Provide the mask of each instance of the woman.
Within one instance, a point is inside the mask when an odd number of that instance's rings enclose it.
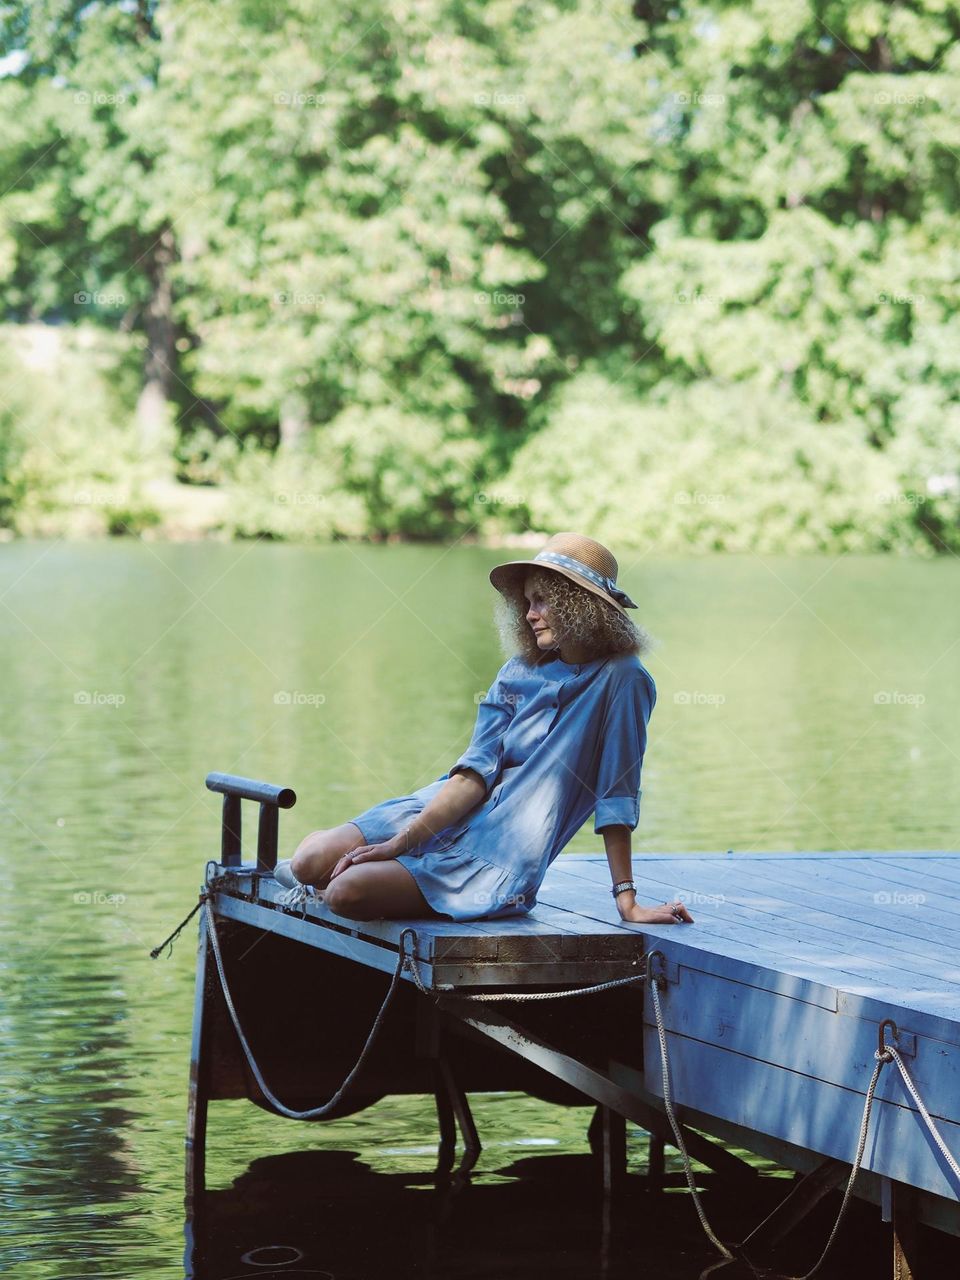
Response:
[[[617,561],[601,543],[574,533],[558,533],[530,560],[504,562],[490,571],[490,580],[499,593],[497,620],[506,651],[514,650],[482,700],[470,744],[448,773],[412,794],[383,801],[340,826],[307,835],[290,860],[277,865],[276,878],[290,890],[281,899],[293,904],[318,887],[332,912],[354,919],[436,917],[467,920],[529,913],[549,865],[593,812],[595,832],[603,835],[617,909],[624,921],[655,924],[693,922],[682,902],[646,907],[637,903],[631,873],[631,832],[638,824],[641,765],[646,743],[646,726],[656,700],[655,682],[638,659],[650,639],[628,619],[625,609],[638,607],[616,584]]]

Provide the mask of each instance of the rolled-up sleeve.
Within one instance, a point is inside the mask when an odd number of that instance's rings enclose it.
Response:
[[[598,834],[605,826],[625,825],[634,831],[639,820],[641,770],[647,739],[647,726],[656,698],[656,691],[651,678],[636,670],[628,679],[610,686],[608,704],[602,727],[595,792],[594,831]]]
[[[478,714],[471,739],[467,748],[450,769],[448,776],[467,768],[474,770],[483,779],[488,793],[496,781],[501,769],[503,749],[503,736],[514,714],[515,704],[503,682],[504,667],[500,671],[478,706]]]

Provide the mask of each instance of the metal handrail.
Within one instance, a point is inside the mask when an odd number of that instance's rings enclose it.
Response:
[[[296,802],[296,795],[293,789],[239,776],[216,772],[212,772],[206,776],[206,788],[224,795],[221,834],[221,866],[238,867],[242,862],[241,835],[241,799],[249,799],[260,802],[257,846],[257,872],[272,872],[277,865],[279,808],[292,808]]]

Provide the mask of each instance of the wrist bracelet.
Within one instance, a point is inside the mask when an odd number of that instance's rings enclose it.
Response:
[[[615,898],[621,893],[627,890],[631,890],[636,891],[636,886],[634,880],[627,880],[616,883],[612,888],[611,893]]]

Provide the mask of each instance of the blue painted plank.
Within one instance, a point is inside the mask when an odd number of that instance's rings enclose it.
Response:
[[[851,981],[866,978],[877,984],[889,983],[897,987],[902,986],[903,974],[896,954],[877,945],[872,957],[847,941],[839,925],[835,934],[819,929],[812,931],[812,939],[825,939],[831,947],[830,956],[824,959],[821,944],[810,940],[810,931],[804,930],[802,939],[793,936],[801,927],[789,911],[779,919],[770,913],[759,912],[744,902],[737,909],[735,918],[708,912],[706,908],[694,907],[697,924],[681,928],[692,929],[715,941],[735,940],[749,943],[766,955],[767,962],[775,968],[781,967],[786,956],[814,961],[827,979],[834,974],[848,974]],[[935,971],[922,977],[923,990],[956,999],[960,996],[960,986],[943,980]],[[635,872],[638,888],[646,885],[652,899],[672,896],[671,890],[676,887],[668,881],[660,885],[651,885]]]
[[[941,921],[946,927],[955,927],[960,911],[960,897],[956,892],[932,894],[929,888],[931,877],[929,872],[919,867],[900,869],[887,861],[872,863],[865,861],[852,862],[838,859],[836,863],[808,864],[807,873],[815,884],[829,885],[869,903],[878,895],[899,887],[907,894],[915,892],[926,895],[925,912],[930,915],[935,910],[944,912]]]
[[[707,1044],[847,1088],[862,1089],[873,1068],[880,1020],[851,1016],[680,965],[678,983],[670,983],[660,998],[667,1030]],[[898,1024],[899,1044],[887,1030],[884,1038],[902,1050],[905,1064],[931,1114],[960,1123],[960,1024],[952,1045],[914,1033],[909,1018]],[[877,1094],[905,1106],[914,1107],[897,1070],[882,1072]],[[652,1005],[646,1012],[652,1021]]]
[[[700,934],[697,942],[671,944],[674,938],[692,938],[692,934],[680,926],[664,926],[622,924],[621,928],[640,933],[646,950],[661,949],[675,962],[681,958],[691,963],[775,990],[787,992],[799,999],[820,1003],[831,1009],[836,1009],[837,994],[834,988],[823,983],[821,974],[796,962],[789,973],[761,962],[768,955],[748,946],[740,946],[736,942],[709,940]]]
[[[855,1092],[672,1034],[668,1042],[671,1087],[682,1119],[682,1104],[849,1163],[854,1155],[870,1071],[865,1071],[861,1090]],[[874,1105],[863,1165],[877,1173],[956,1201],[960,1198],[960,1187],[945,1161],[911,1110],[878,1100]],[[646,1025],[644,1036],[645,1087],[662,1097],[659,1043],[655,1028]],[[960,1155],[960,1125],[942,1120],[937,1123],[946,1144],[956,1158]],[[897,1070],[892,1063],[882,1070]]]
[[[419,934],[443,937],[520,935],[525,936],[547,936],[559,933],[575,935],[597,932],[595,922],[581,920],[575,912],[534,913],[532,915],[512,917],[507,920],[448,921],[419,918],[415,921]],[[358,922],[337,916],[322,904],[310,904],[309,912],[319,918],[329,918],[338,923],[347,923],[355,927],[362,924],[363,933],[394,941],[400,936],[396,922],[387,920]],[[284,889],[274,881],[263,879],[260,886],[260,900],[275,902]]]
[[[552,925],[554,920],[579,934],[594,936],[599,935],[608,935],[616,932],[619,919],[615,924],[598,920],[582,914],[573,907],[549,904],[538,897],[538,902],[530,914],[546,925]]]
[[[889,861],[885,860],[879,864],[851,863],[841,868],[851,878],[865,883],[877,879],[876,889],[881,890],[894,886],[902,887],[906,891],[913,890],[923,894],[927,900],[927,905],[938,905],[941,898],[946,909],[960,914],[960,884],[938,874],[931,861],[901,867]]]
[[[269,933],[274,933],[297,940],[391,974],[396,970],[398,957],[397,953],[375,943],[304,920],[295,915],[257,904],[249,903],[226,894],[218,894],[214,906],[215,916],[237,920]],[[430,961],[432,938],[422,938],[416,950],[420,963],[420,972],[427,986],[432,982],[432,969]],[[404,979],[414,980],[408,968],[403,975]]]
[[[928,855],[927,859],[921,864],[915,862],[911,859],[903,858],[901,854],[891,855],[891,862],[905,869],[926,868],[941,878],[960,888],[960,853],[946,854],[939,853],[935,855]]]
[[[934,971],[926,973],[907,971],[901,957],[888,945],[869,948],[847,940],[842,921],[838,920],[836,933],[824,939],[824,930],[816,929],[817,941],[810,941],[810,932],[794,912],[785,911],[778,920],[774,914],[766,914],[763,932],[767,939],[766,962],[774,968],[797,972],[797,961],[806,961],[805,973],[813,965],[821,981],[856,991],[899,1001],[906,988],[916,1002],[927,1002],[941,1012],[957,1013],[960,1008],[960,987],[956,981],[937,975],[936,965],[926,966]],[[760,910],[744,904],[736,908],[738,920],[729,924],[715,917],[708,921],[704,909],[696,908],[695,925],[683,927],[685,933],[699,932],[715,946],[727,949],[729,942],[747,939],[759,950],[758,927]]]
[[[960,999],[960,964],[944,966],[944,940],[935,928],[929,930],[929,937],[918,936],[915,929],[892,934],[890,930],[860,920],[855,909],[829,896],[811,892],[808,882],[800,872],[788,873],[785,868],[780,870],[774,888],[751,879],[751,869],[744,869],[739,876],[734,876],[731,869],[724,877],[725,907],[735,911],[746,906],[804,927],[805,935],[810,937],[842,934],[851,949],[868,956],[890,958],[893,949],[892,964],[900,975],[913,973],[956,983]],[[694,902],[690,910],[698,910]]]
[[[861,860],[856,870],[825,862],[803,867],[794,862],[792,867],[784,867],[782,874],[795,883],[800,876],[812,892],[818,892],[836,902],[850,902],[858,907],[858,918],[884,929],[897,926],[899,920],[886,907],[873,901],[874,890],[867,862]],[[668,866],[670,874],[659,877],[666,890],[678,887],[678,882],[690,887],[691,892],[699,891],[710,894],[721,893],[727,876],[740,874],[746,860],[742,858],[709,860],[691,859],[683,864],[683,877],[678,876],[676,865]],[[960,945],[960,911],[951,904],[925,906],[924,913],[930,923],[950,932],[948,938]],[[769,883],[765,872],[773,871],[769,863],[748,865],[756,883]],[[585,865],[573,873],[597,883],[603,883],[603,876],[594,868]],[[634,864],[635,872],[645,867],[644,861],[637,859]],[[647,867],[643,873],[649,877],[652,872]]]
[[[336,915],[321,902],[306,904],[305,911],[308,919],[313,920],[329,921],[354,933],[360,933],[398,945],[401,932],[406,926],[415,927],[420,938],[438,937],[482,936],[483,931],[475,928],[471,922],[435,921],[425,918],[406,920],[375,920],[360,922]],[[259,888],[259,901],[273,905],[285,889],[271,879],[262,879]],[[299,907],[295,910],[299,916],[301,912]]]
[[[774,949],[781,955],[786,947],[792,954],[804,954],[804,942],[791,943],[788,935],[799,927],[791,912],[786,912],[779,925],[765,924],[768,936],[773,929],[774,938],[761,939],[751,935],[751,927],[764,927],[763,922],[750,915],[746,903],[742,903],[733,921],[691,901],[691,911],[699,925],[705,923],[714,937],[730,936],[728,930],[734,926],[744,939],[760,946],[774,942]],[[874,948],[862,948],[863,965],[838,964],[838,971],[851,973],[855,976],[874,976],[887,967],[900,983],[902,979],[901,957],[891,948],[887,914],[884,909],[856,903],[856,917],[868,917],[879,928]],[[691,879],[703,886],[703,894],[719,897],[729,890],[733,876],[731,867],[726,868],[722,880],[711,880],[709,865],[703,865],[696,879],[696,868]],[[932,914],[924,921],[931,943],[938,939],[942,957],[944,943],[960,945],[960,931],[946,931]],[[652,884],[635,869],[634,878],[640,886],[641,878],[653,897],[673,897],[677,886],[675,878],[665,878],[661,884]],[[942,962],[933,972],[926,975],[925,988],[945,994],[956,985],[952,978],[944,982]],[[855,945],[846,946],[842,920],[837,920],[836,950],[852,955],[858,955]],[[836,913],[847,914],[852,908],[841,909],[842,899],[827,893],[821,895],[821,902],[830,900]],[[905,946],[913,941],[913,934],[905,934],[900,944]],[[596,873],[584,869],[583,878],[596,879]],[[960,969],[955,980],[960,982]]]
[[[644,931],[647,948],[659,946],[669,955],[683,958],[701,967],[772,989],[787,991],[794,996],[834,1009],[841,1000],[846,1008],[878,1019],[908,1008],[914,1021],[919,1019],[928,1034],[953,1041],[957,1032],[957,1002],[955,989],[921,995],[915,990],[905,990],[901,975],[885,985],[874,979],[867,983],[846,975],[842,980],[843,991],[838,990],[839,975],[831,971],[825,976],[821,965],[814,969],[795,959],[786,959],[782,954],[772,963],[767,953],[731,940],[713,937],[699,923],[695,926],[621,926]],[[554,881],[554,893],[563,900],[561,885],[570,885],[565,877]],[[578,901],[583,902],[583,887],[571,890]]]

